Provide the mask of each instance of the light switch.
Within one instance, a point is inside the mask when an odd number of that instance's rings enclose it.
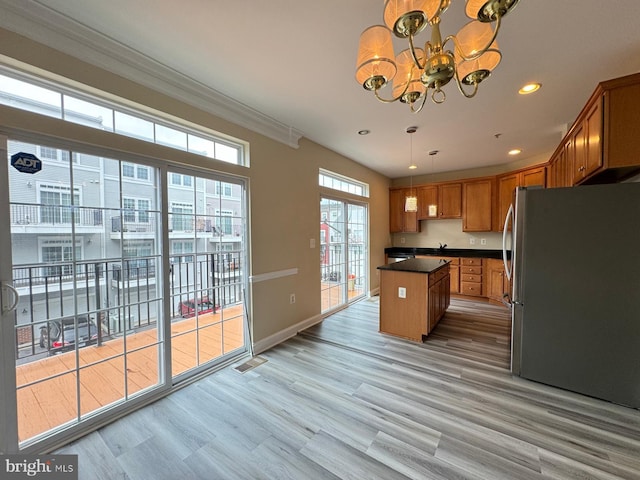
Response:
[[[309,244],[311,249],[315,248],[316,244],[315,238],[311,238]]]
[[[406,288],[404,287],[399,287],[398,290],[398,297],[401,298],[406,298]]]

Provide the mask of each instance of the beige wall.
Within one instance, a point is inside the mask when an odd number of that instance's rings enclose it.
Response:
[[[310,239],[314,238],[319,246],[319,202],[318,169],[323,168],[368,183],[370,187],[369,209],[370,217],[370,291],[378,287],[377,266],[384,263],[384,247],[391,245],[388,224],[388,195],[389,179],[325,148],[303,138],[297,150],[174,99],[156,92],[8,31],[0,29],[0,53],[9,62],[16,60],[147,106],[240,139],[250,142],[250,168],[239,167],[158,146],[71,124],[0,106],[0,130],[6,133],[32,131],[84,143],[243,176],[248,179],[250,196],[250,246],[251,276],[297,268],[298,274],[255,283],[252,287],[252,321],[254,343],[277,338],[280,332],[293,329],[297,324],[320,318],[320,272],[318,247],[310,249]],[[289,304],[289,293],[296,293],[296,304]]]

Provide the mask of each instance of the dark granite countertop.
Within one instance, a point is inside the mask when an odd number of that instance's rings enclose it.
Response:
[[[389,247],[385,249],[385,254],[390,257],[395,258],[410,258],[416,255],[451,257],[464,257],[487,258],[502,259],[502,250],[488,249],[468,249],[446,248],[445,249],[433,248],[403,247]],[[508,251],[508,257],[510,257],[510,251]]]
[[[390,270],[429,274],[443,267],[450,262],[447,261],[436,259],[409,258],[409,259],[376,267],[381,270]]]

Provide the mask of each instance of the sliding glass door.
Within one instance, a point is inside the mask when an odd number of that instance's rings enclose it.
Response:
[[[176,381],[230,355],[246,349],[244,294],[246,263],[244,184],[236,179],[213,176],[194,175],[190,172],[173,169],[168,172],[169,260],[169,293],[171,308],[171,352],[172,374]]]
[[[246,272],[246,192],[241,180],[168,168],[165,162],[144,162],[63,148],[43,142],[29,142],[0,138],[0,150],[7,154],[0,178],[0,211],[6,227],[0,233],[0,245],[5,253],[0,264],[2,285],[0,337],[2,344],[0,411],[0,451],[15,451],[55,437],[64,438],[107,416],[123,412],[144,400],[168,391],[175,383],[247,351],[245,298]],[[41,170],[25,168],[39,163]]]
[[[366,295],[368,246],[367,227],[367,205],[352,203],[344,200],[322,197],[320,203],[320,251],[322,312],[327,312],[345,305],[349,302]]]
[[[164,373],[161,360],[164,344],[162,326],[158,320],[163,308],[161,218],[159,207],[159,171],[154,167],[33,143],[9,140],[5,167],[9,197],[10,225],[2,235],[10,235],[11,255],[11,284],[16,302],[10,314],[5,308],[2,322],[11,322],[14,356],[17,429],[18,443],[27,444],[79,423],[102,411],[163,386]],[[10,160],[31,157],[41,160],[42,171],[33,173],[15,168]]]

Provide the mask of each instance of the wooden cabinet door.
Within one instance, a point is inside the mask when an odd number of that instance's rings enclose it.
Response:
[[[493,179],[484,179],[468,182],[464,182],[463,187],[463,231],[492,231]]]
[[[597,100],[588,112],[584,122],[586,126],[585,138],[586,142],[585,153],[585,175],[589,175],[601,168],[603,164],[601,135],[602,131],[602,107],[601,98]]]
[[[520,173],[520,177],[519,186],[525,186],[523,187],[533,186],[537,186],[546,187],[546,169],[544,166],[540,166],[523,171]]]
[[[488,259],[488,276],[487,297],[497,301],[501,301],[504,291],[504,279],[505,277],[503,264],[501,260]]]
[[[506,217],[509,207],[514,200],[514,192],[517,186],[519,186],[519,181],[518,174],[515,173],[511,174],[499,176],[497,181],[498,185],[497,190],[498,188],[498,231],[502,231],[504,226],[504,221]]]
[[[439,190],[439,218],[461,218],[462,214],[462,183],[453,183],[451,184],[442,184],[438,186]]]
[[[389,221],[390,232],[395,233],[402,232],[404,228],[404,190],[389,190],[389,213],[390,217]]]
[[[572,170],[573,174],[573,184],[577,183],[585,177],[586,173],[586,133],[585,124],[583,123],[578,125],[573,136],[573,166]]]
[[[405,188],[403,189],[394,189],[389,191],[389,213],[390,233],[397,233],[402,232],[411,233],[419,232],[419,224],[416,212],[404,212],[405,202],[405,198],[410,192],[410,188]]]
[[[459,265],[450,265],[449,279],[450,283],[450,293],[458,294],[460,291],[460,280]]]
[[[438,189],[437,185],[430,185],[426,186],[417,187],[418,207],[418,219],[421,220],[433,218],[438,218]]]

